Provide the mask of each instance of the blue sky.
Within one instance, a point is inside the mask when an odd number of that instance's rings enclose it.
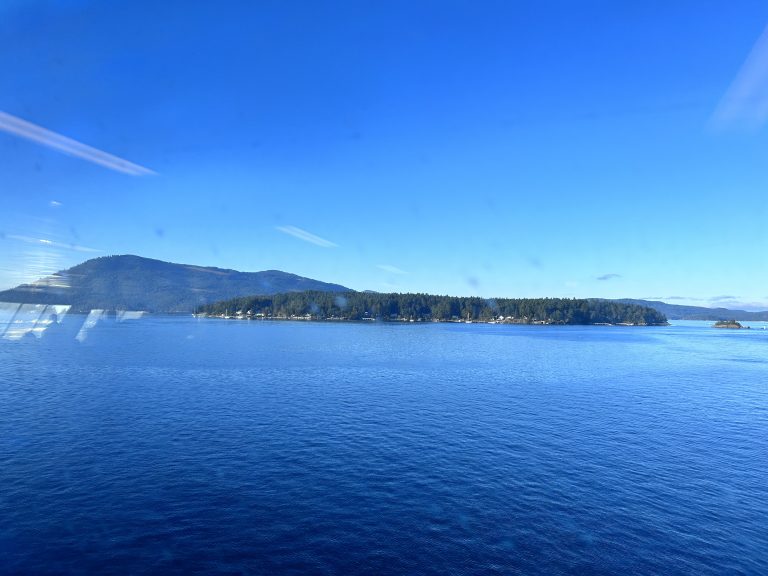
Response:
[[[5,288],[100,255],[131,253],[170,261],[248,270],[279,269],[360,289],[508,296],[640,297],[703,305],[742,305],[768,308],[768,139],[764,123],[768,110],[768,5],[762,2],[372,2],[37,2],[24,0],[0,5],[0,112],[6,115],[6,128],[0,131],[0,287]],[[7,124],[18,119],[153,172],[128,173],[94,160],[96,152],[51,149]]]

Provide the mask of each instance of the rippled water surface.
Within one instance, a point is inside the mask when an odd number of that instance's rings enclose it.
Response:
[[[81,343],[75,339],[84,317],[70,316],[42,334],[0,344],[0,573],[515,574],[768,574],[768,330],[717,331],[704,324],[654,328],[284,323],[149,317],[128,322],[100,321]]]

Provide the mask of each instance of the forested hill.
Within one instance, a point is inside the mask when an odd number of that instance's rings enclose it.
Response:
[[[233,270],[172,263],[130,255],[121,255],[93,259],[33,283],[0,292],[0,301],[48,304],[71,304],[74,311],[88,312],[92,309],[106,309],[141,310],[153,312],[192,312],[198,305],[238,296],[254,294],[268,294],[310,290],[335,292],[350,290],[343,286],[319,281],[276,270],[256,272],[241,272]]]
[[[230,299],[198,308],[198,313],[214,316],[233,316],[257,318],[292,318],[354,320],[378,319],[383,320],[445,321],[458,320],[489,321],[493,320],[518,323],[666,325],[666,318],[662,313],[647,307],[612,301],[547,298],[535,299],[487,299],[476,297],[456,297],[421,294],[372,293],[348,292],[332,294],[325,292],[310,291]]]

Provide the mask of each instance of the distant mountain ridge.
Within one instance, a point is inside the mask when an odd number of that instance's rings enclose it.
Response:
[[[51,304],[71,304],[73,311],[87,312],[93,309],[120,310],[142,310],[152,312],[190,312],[200,305],[239,296],[261,295],[312,290],[324,292],[345,292],[351,290],[341,285],[324,282],[277,270],[251,272],[173,263],[132,255],[118,255],[92,259],[33,283],[0,292],[0,301]]]
[[[638,299],[619,299],[618,302],[632,304],[636,304],[652,308],[662,313],[670,320],[705,320],[709,321],[726,320],[757,321],[768,321],[768,311],[756,311],[734,310],[723,308],[710,308],[695,306],[670,304],[663,302]]]

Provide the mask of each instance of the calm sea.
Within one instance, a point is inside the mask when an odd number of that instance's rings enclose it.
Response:
[[[256,322],[150,317],[121,322],[101,320],[75,340],[85,317],[70,316],[41,335],[0,341],[0,572],[14,574],[119,573],[192,574],[768,574],[768,330],[718,331],[705,322],[654,328],[411,324],[407,325]]]

